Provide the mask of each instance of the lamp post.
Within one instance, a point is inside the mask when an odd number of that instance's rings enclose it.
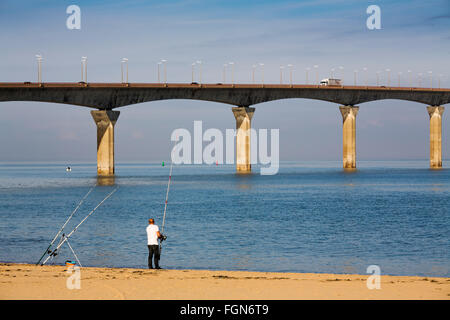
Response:
[[[433,88],[433,80],[432,71],[428,71],[428,72],[430,76],[430,88]]]
[[[230,62],[227,64],[231,65],[232,69],[231,83],[234,84],[234,62]]]
[[[280,84],[284,83],[283,82],[283,72],[284,66],[280,65]]]
[[[319,67],[318,65],[314,65],[313,67],[315,71],[315,81],[317,85],[318,83],[318,67]]]
[[[409,86],[412,87],[412,78],[411,73],[412,71],[411,70],[407,70],[409,82]]]
[[[81,59],[81,81],[87,83],[87,57],[83,56]],[[84,70],[84,77],[83,74],[83,68]]]
[[[252,67],[252,82],[254,85],[255,81],[255,72],[257,65],[253,64]]]
[[[264,63],[259,63],[259,64],[261,67],[261,71],[262,73],[261,72],[262,76],[262,83],[264,86]]]
[[[161,83],[160,78],[160,69],[162,62],[158,62],[157,65],[157,75],[158,83]]]
[[[441,77],[444,75],[440,74],[438,76],[438,87],[440,90],[441,86]]]
[[[291,64],[286,65],[289,67],[290,75],[290,85],[294,84],[293,83],[293,65]]]
[[[385,71],[387,72],[387,80],[388,78],[387,85],[389,88],[390,84],[390,69],[386,69]]]
[[[223,64],[223,81],[224,85],[226,81],[226,70],[227,64]]]
[[[306,69],[306,78],[305,78],[307,86],[309,83],[309,73],[310,69],[308,66]]]
[[[164,72],[164,83],[168,84],[167,83],[167,73],[166,64],[167,60],[163,59],[161,59],[161,62],[163,66]]]
[[[365,76],[365,85],[367,88],[368,84],[367,71],[367,67],[364,67],[363,69]]]
[[[41,84],[42,80],[42,70],[41,66],[42,62],[43,59],[41,55],[35,55],[36,59],[37,59],[38,67],[38,83]]]
[[[354,84],[356,87],[357,83],[357,75],[358,71],[356,68],[354,71]]]
[[[122,58],[121,64],[122,66],[122,83],[124,83],[123,76],[123,64],[126,64],[126,83],[128,83],[128,59],[126,58]]]
[[[317,86],[318,83],[318,68],[319,66],[317,65],[315,65],[313,66],[316,71],[315,74],[315,80]]]
[[[377,86],[379,86],[379,79],[380,71],[378,71],[376,72],[377,76]]]
[[[398,72],[398,87],[402,86],[401,85],[401,78],[402,72]]]
[[[192,73],[191,77],[192,77],[191,83],[194,83],[194,71],[195,63],[196,62],[192,63],[192,68],[191,75]]]
[[[417,86],[421,87],[422,83],[422,76],[423,74],[422,73],[418,73],[418,83],[419,85]]]
[[[196,64],[200,65],[199,66],[199,84],[203,83],[202,82],[202,61],[198,60],[197,59]],[[167,84],[167,81],[166,82]]]

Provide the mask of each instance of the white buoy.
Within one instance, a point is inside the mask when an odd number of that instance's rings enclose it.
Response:
[[[71,172],[72,168],[71,170],[71,167],[68,166],[66,169],[67,172]]]

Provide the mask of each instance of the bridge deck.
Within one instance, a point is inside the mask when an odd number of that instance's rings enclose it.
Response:
[[[450,92],[450,89],[444,88],[405,87],[391,86],[352,86],[348,85],[340,86],[324,86],[318,85],[292,84],[241,84],[219,83],[203,83],[205,84],[192,83],[109,83],[57,82],[46,82],[40,84],[36,82],[0,82],[0,88],[79,88],[164,88],[223,88],[250,89],[255,88],[300,89],[323,89],[328,90],[332,89],[349,90],[390,90],[413,91],[422,92],[426,91],[431,92]]]
[[[209,101],[224,103],[236,106],[251,106],[259,103],[283,99],[298,98],[322,100],[344,105],[355,105],[371,101],[386,99],[396,99],[413,101],[433,106],[450,103],[450,89],[446,88],[390,87],[380,86],[329,86],[294,84],[225,84],[217,83],[213,84],[181,83],[72,83],[55,82],[51,83],[20,82],[0,83],[0,101],[36,101],[78,105],[92,108],[109,110],[125,106],[144,102],[171,99],[189,99]]]

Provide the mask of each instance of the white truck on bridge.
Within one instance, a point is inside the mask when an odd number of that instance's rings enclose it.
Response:
[[[321,80],[320,83],[321,86],[340,86],[342,85],[341,80],[342,79],[338,79],[326,78]]]

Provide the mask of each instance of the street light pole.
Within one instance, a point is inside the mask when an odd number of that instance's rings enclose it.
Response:
[[[307,86],[309,83],[309,72],[310,68],[308,66],[306,69],[306,80],[305,78],[306,81]]]
[[[124,80],[123,77],[124,79],[123,74],[123,66],[124,62],[125,61],[121,60],[121,83],[124,83]]]
[[[192,63],[192,81],[190,82],[194,83],[194,71],[195,63],[196,62]]]
[[[294,84],[293,83],[293,66],[292,64],[288,64],[288,66],[290,70],[289,69],[290,73],[290,85]]]
[[[254,64],[252,66],[252,82],[254,85],[255,81],[255,70],[257,66]]]
[[[356,68],[354,71],[354,84],[356,87],[357,83],[357,75],[358,71]]]
[[[223,64],[223,81],[224,85],[226,81],[226,70],[227,64]]]
[[[81,60],[81,72],[82,80],[80,81],[87,83],[87,57],[83,56]],[[84,77],[83,74],[83,66],[84,68]]]
[[[432,71],[427,72],[430,74],[430,88],[433,88],[433,80]]]
[[[389,87],[390,85],[390,69],[386,69],[385,71],[387,72],[388,78],[387,86]]]
[[[398,72],[398,87],[402,86],[401,85],[401,78],[402,72]]]
[[[38,64],[38,83],[41,84],[42,80],[42,71],[41,64],[43,59],[41,55],[36,55],[37,60]]]
[[[125,63],[126,65],[126,83],[128,83],[128,59],[126,58],[122,58],[122,64]],[[123,67],[122,69],[122,84],[123,82]]]
[[[161,83],[160,78],[160,68],[162,64],[162,62],[158,62],[157,66],[158,68],[158,75],[157,73],[158,77],[158,83]]]
[[[315,82],[316,86],[318,83],[318,68],[319,66],[318,65],[314,65],[314,69],[316,70],[315,75],[316,73],[316,80],[315,78],[316,82],[315,80],[316,84]]]
[[[167,75],[166,64],[167,60],[163,59],[161,61],[163,65],[164,71],[164,83],[168,84],[167,83]]]
[[[365,76],[365,82],[366,88],[368,86],[368,82],[367,71],[367,67],[364,67],[363,69]]]
[[[264,63],[259,63],[260,67],[261,65],[262,79],[262,83],[264,86]]]
[[[280,84],[284,83],[283,82],[283,72],[284,66],[280,66]]]
[[[203,83],[202,82],[202,61],[199,60],[195,62],[199,65],[199,84]]]
[[[234,62],[229,62],[229,66],[230,64],[232,68],[232,72],[231,83],[234,84]]]

